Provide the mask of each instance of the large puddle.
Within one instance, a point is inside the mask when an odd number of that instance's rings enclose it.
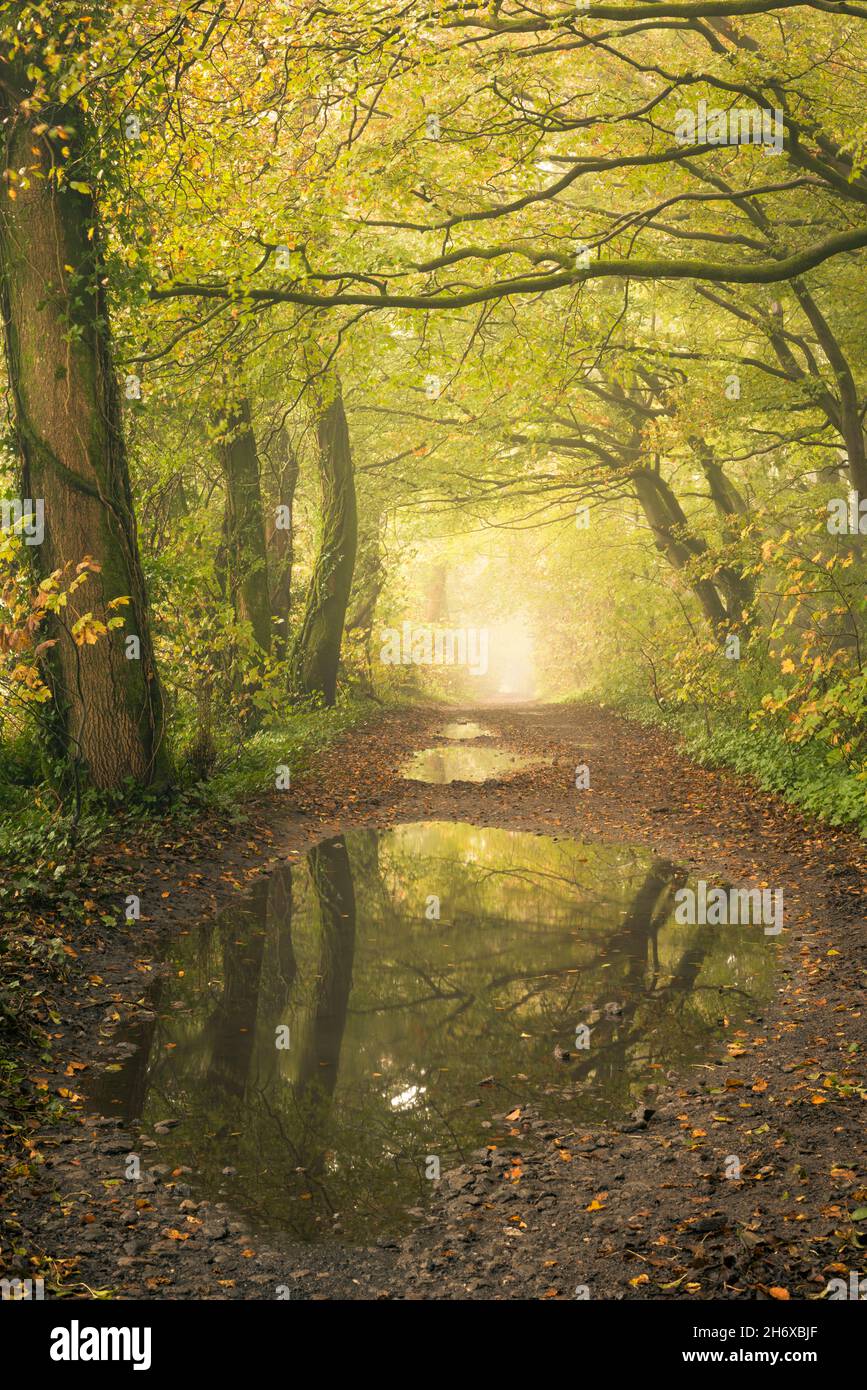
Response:
[[[107,1114],[140,1121],[159,1149],[147,1151],[149,1161],[192,1168],[194,1196],[227,1202],[257,1226],[313,1241],[330,1236],[364,1242],[403,1231],[421,1212],[438,1162],[443,1173],[480,1145],[511,1143],[493,1117],[531,1101],[549,1118],[569,1116],[591,1126],[629,1113],[647,1085],[669,1069],[712,1058],[770,991],[774,953],[761,929],[676,925],[672,897],[686,875],[670,863],[630,848],[593,845],[453,822],[424,822],[383,831],[358,829],[319,844],[293,866],[282,867],[214,919],[174,939],[169,974],[154,987],[151,1018],[121,1035],[137,1049],[122,1065],[90,1083],[89,1101]],[[589,1027],[589,1047],[576,1049],[576,1029]],[[555,1046],[572,1053],[568,1062],[554,1057]]]
[[[546,762],[550,762],[550,758],[535,758],[491,747],[473,747],[458,745],[419,750],[402,766],[401,775],[406,779],[440,785],[456,781],[477,782],[501,779]]]

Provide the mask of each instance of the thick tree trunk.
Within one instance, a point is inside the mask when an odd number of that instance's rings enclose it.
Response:
[[[365,520],[359,523],[359,538],[352,592],[352,599],[346,622],[346,633],[356,631],[369,632],[374,621],[376,606],[386,578],[380,535],[384,520],[384,514],[374,507],[366,511],[363,506],[362,511]]]
[[[0,202],[0,246],[7,359],[24,498],[44,501],[45,531],[43,544],[32,547],[33,563],[39,579],[90,556],[101,567],[76,593],[75,608],[105,623],[122,612],[126,624],[79,648],[70,633],[69,613],[52,621],[47,635],[56,640],[47,660],[47,677],[53,691],[52,740],[86,778],[100,788],[116,790],[129,778],[146,785],[168,777],[162,700],[155,668],[113,363],[98,222],[84,158],[77,156],[85,138],[82,112],[73,108],[41,109],[36,119],[10,95],[10,73],[3,72],[6,168],[29,171]],[[50,128],[62,126],[73,156],[62,158]],[[128,597],[129,605],[111,612],[109,602]],[[49,172],[64,163],[63,182]]]
[[[371,649],[374,619],[379,598],[386,579],[386,570],[381,541],[381,534],[384,523],[384,513],[368,501],[368,505],[362,508],[362,519],[359,523],[358,551],[350,606],[345,627],[347,635],[356,633],[363,652],[365,667],[364,682],[368,694],[374,695],[374,682]]]
[[[712,501],[723,520],[726,540],[734,546],[740,538],[741,528],[738,518],[746,519],[750,513],[747,502],[713,456],[712,451],[705,441],[694,438],[689,441],[699,460],[708,483]],[[747,621],[744,615],[748,614],[755,596],[755,583],[735,566],[720,566],[716,583],[724,594],[729,617],[733,622],[741,624]]]
[[[271,620],[259,462],[248,399],[242,399],[239,403],[226,409],[218,417],[215,450],[226,481],[225,558],[228,589],[237,619],[249,624],[258,647],[267,655],[271,649]]]
[[[697,558],[706,552],[706,544],[689,534],[687,518],[670,487],[659,474],[648,469],[636,469],[632,476],[637,497],[649,524],[657,547],[676,570],[683,571]],[[688,578],[689,585],[698,600],[705,618],[714,629],[724,626],[727,618],[726,609],[715,586],[708,578]]]
[[[794,280],[792,288],[826,355],[837,382],[839,399],[839,427],[846,449],[849,475],[853,488],[863,497],[867,496],[867,454],[859,393],[851,367],[830,325],[801,280]]]
[[[293,683],[296,691],[301,697],[320,696],[328,706],[335,701],[338,666],[346,613],[352,582],[357,546],[357,509],[349,434],[339,383],[331,377],[332,394],[319,402],[317,424],[318,455],[321,484],[321,539],[308,594],[304,617],[293,655]]]
[[[276,504],[280,509],[279,526],[276,511],[271,514],[266,528],[270,603],[276,655],[283,658],[288,645],[294,557],[294,500],[299,474],[298,459],[284,429],[281,433],[281,451],[284,459],[279,478],[279,494]]]
[[[736,516],[747,517],[750,512],[745,499],[724,472],[720,464],[715,460],[709,447],[702,441],[691,439],[690,443],[698,457],[709,486],[711,498],[720,515],[727,520]]]

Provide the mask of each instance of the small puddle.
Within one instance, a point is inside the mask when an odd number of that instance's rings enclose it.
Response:
[[[550,758],[535,758],[500,749],[484,747],[446,746],[419,750],[401,767],[401,776],[405,779],[440,785],[456,781],[479,782],[503,778],[532,767],[537,767],[550,762]]]
[[[496,1115],[532,1102],[546,1115],[595,1125],[628,1114],[646,1086],[669,1070],[714,1057],[771,990],[774,955],[761,929],[676,925],[672,894],[687,881],[682,869],[634,848],[596,845],[453,822],[422,822],[383,831],[356,829],[316,845],[297,863],[280,867],[216,917],[174,939],[166,973],[153,987],[148,1021],[124,1028],[116,1040],[136,1047],[125,1061],[89,1081],[88,1100],[105,1114],[140,1123],[159,1148],[145,1150],[148,1162],[191,1167],[194,1196],[227,1203],[260,1230],[287,1232],[306,1242],[333,1236],[358,1243],[401,1233],[417,1219],[431,1190],[430,1159],[438,1159],[442,1173],[483,1144],[510,1144]],[[576,1028],[590,1027],[590,1047],[575,1051]],[[556,1059],[555,1046],[572,1053],[569,1061]]]
[[[438,731],[436,736],[451,740],[470,740],[482,737],[495,737],[493,731],[476,722],[470,721],[457,721],[445,725]]]

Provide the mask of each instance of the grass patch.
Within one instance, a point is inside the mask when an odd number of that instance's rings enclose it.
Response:
[[[867,774],[849,770],[830,759],[828,748],[817,741],[792,745],[771,729],[753,730],[743,718],[716,714],[708,727],[701,712],[681,706],[662,710],[652,700],[632,695],[608,701],[585,695],[568,698],[562,703],[580,705],[600,705],[647,726],[661,727],[672,733],[688,756],[704,767],[727,768],[754,779],[760,787],[776,794],[789,803],[836,826],[851,826],[867,837]]]

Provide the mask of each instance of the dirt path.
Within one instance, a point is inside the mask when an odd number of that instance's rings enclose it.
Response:
[[[522,1113],[509,1125],[509,1148],[485,1153],[443,1177],[428,1220],[398,1247],[280,1246],[252,1238],[230,1211],[194,1201],[194,1175],[147,1168],[132,1197],[121,1167],[130,1150],[147,1156],[153,1140],[88,1114],[85,1102],[65,1100],[72,1113],[33,1140],[37,1158],[10,1179],[0,1213],[21,1247],[40,1254],[73,1297],[108,1288],[120,1297],[211,1298],[299,1298],[538,1298],[611,1297],[816,1297],[831,1279],[866,1269],[853,1212],[867,1203],[864,1152],[865,845],[853,835],[819,826],[734,776],[698,769],[677,754],[669,738],[595,709],[515,707],[462,712],[492,728],[503,744],[553,761],[502,783],[422,786],[396,775],[406,753],[426,744],[443,711],[394,713],[329,750],[295,788],[257,803],[241,833],[204,825],[194,838],[166,839],[154,854],[127,843],[94,864],[93,899],[140,892],[144,919],[125,932],[79,938],[67,988],[55,994],[57,1071],[33,1062],[33,1074],[55,1091],[75,1092],[76,1077],[117,1060],[117,1026],[147,1007],[146,989],[157,974],[160,936],[215,910],[286,853],[353,826],[436,818],[644,846],[687,867],[694,877],[784,888],[785,915],[777,993],[753,1031],[743,1030],[701,1067],[665,1080],[642,1114],[613,1129],[555,1128],[544,1114]],[[496,1080],[479,1093],[494,1120],[510,1107]],[[591,788],[575,790],[575,767],[589,765]],[[742,1163],[740,1180],[724,1176],[732,1154]],[[564,1073],[552,1058],[552,1086]]]

